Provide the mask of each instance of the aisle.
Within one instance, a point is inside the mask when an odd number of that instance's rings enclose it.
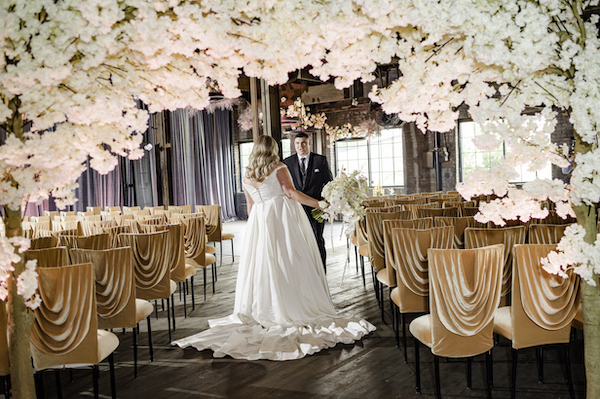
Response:
[[[346,239],[339,239],[340,224],[333,227],[334,250],[331,249],[330,227],[325,228],[328,253],[328,280],[333,301],[340,312],[362,316],[377,326],[378,330],[353,345],[340,345],[299,360],[281,362],[236,360],[229,358],[213,359],[211,350],[199,352],[192,348],[183,350],[168,344],[166,314],[160,310],[158,320],[153,317],[152,322],[155,362],[149,362],[146,325],[142,323],[139,337],[138,378],[133,379],[133,365],[132,334],[115,331],[122,342],[115,353],[118,398],[253,398],[319,399],[332,398],[417,398],[414,387],[414,348],[409,338],[408,363],[404,363],[402,349],[395,348],[394,335],[390,326],[381,322],[380,315],[373,292],[370,274],[367,275],[367,286],[363,287],[361,275],[356,272],[353,255],[342,280],[346,256]],[[215,295],[209,282],[207,301],[202,301],[202,273],[196,275],[195,289],[197,302],[194,311],[188,301],[188,317],[184,319],[183,304],[176,293],[176,329],[173,333],[173,339],[184,337],[207,328],[209,319],[228,315],[233,308],[235,281],[239,256],[233,264],[229,255],[225,257],[219,271]],[[557,351],[548,348],[545,352],[545,384],[538,384],[535,369],[535,351],[524,351],[520,356],[517,398],[567,398],[568,394],[562,371],[558,366]],[[473,390],[466,390],[466,362],[459,360],[442,361],[440,366],[443,398],[485,398],[483,386],[484,357],[477,357],[473,364]],[[503,346],[494,349],[494,398],[509,398],[510,350],[506,342],[500,342]],[[64,398],[92,397],[92,372],[88,369],[74,371],[75,382],[69,382],[68,371],[61,372]],[[419,399],[434,398],[433,359],[429,351],[422,347],[421,354],[423,392]],[[583,371],[580,354],[573,356],[573,373],[577,397],[583,397]],[[245,221],[225,223],[224,230],[234,232],[236,256],[240,254]],[[108,365],[104,363],[101,367],[100,386],[101,398],[110,396]],[[53,373],[45,373],[46,398],[56,397]],[[225,242],[223,249],[226,255],[230,254],[230,242]],[[385,319],[390,323],[389,309]]]

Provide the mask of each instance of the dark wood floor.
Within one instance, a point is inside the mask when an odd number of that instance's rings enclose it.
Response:
[[[132,333],[116,332],[121,342],[115,354],[117,394],[119,398],[390,398],[435,398],[433,378],[433,357],[428,349],[421,347],[422,395],[415,394],[415,370],[413,341],[409,338],[408,363],[404,362],[403,349],[396,348],[389,307],[386,307],[386,323],[382,322],[373,292],[371,276],[367,274],[367,286],[363,287],[362,278],[355,268],[354,257],[345,268],[346,249],[344,240],[339,240],[339,226],[335,225],[333,234],[326,230],[328,253],[328,279],[333,301],[339,312],[363,316],[377,326],[378,330],[354,345],[342,345],[299,360],[279,362],[234,360],[230,358],[213,359],[211,350],[199,352],[192,348],[182,349],[170,345],[168,341],[166,313],[159,310],[159,319],[152,318],[155,361],[149,362],[146,325],[141,324],[138,377],[134,378],[133,364]],[[192,311],[188,301],[188,317],[184,318],[183,302],[176,297],[176,329],[173,340],[207,329],[207,320],[227,315],[232,311],[238,256],[231,262],[230,243],[225,242],[223,264],[219,269],[215,295],[209,283],[207,301],[203,302],[201,273],[196,276],[196,309]],[[534,349],[520,352],[516,398],[568,398],[562,351],[549,347],[544,353],[544,384],[538,384]],[[485,358],[481,355],[473,362],[473,389],[466,389],[466,361],[454,359],[440,363],[442,393],[444,398],[485,398],[484,377]],[[494,398],[509,398],[510,349],[509,342],[501,341],[494,351]],[[93,397],[91,372],[88,368],[74,371],[74,381],[69,381],[69,372],[61,372],[63,398]],[[580,342],[572,346],[572,364],[576,396],[584,398],[584,377]],[[226,230],[234,232],[236,256],[242,251],[243,221],[225,224]],[[109,372],[107,363],[100,366],[100,398],[110,398]],[[54,374],[44,373],[45,397],[56,398]],[[332,240],[337,248],[331,250]]]

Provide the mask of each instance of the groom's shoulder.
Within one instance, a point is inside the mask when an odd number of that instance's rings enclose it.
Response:
[[[293,155],[286,157],[283,161],[283,163],[288,164],[292,162],[294,156],[295,156],[297,155]]]

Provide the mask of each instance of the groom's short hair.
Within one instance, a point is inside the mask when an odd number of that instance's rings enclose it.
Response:
[[[309,136],[304,132],[300,132],[298,133],[294,136],[294,140],[300,138],[309,138]]]

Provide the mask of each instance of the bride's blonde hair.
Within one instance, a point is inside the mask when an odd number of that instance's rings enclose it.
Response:
[[[245,177],[251,180],[262,181],[271,171],[273,164],[279,162],[279,148],[276,140],[271,137],[263,134],[254,145],[251,153],[249,157],[249,162],[245,172]]]

